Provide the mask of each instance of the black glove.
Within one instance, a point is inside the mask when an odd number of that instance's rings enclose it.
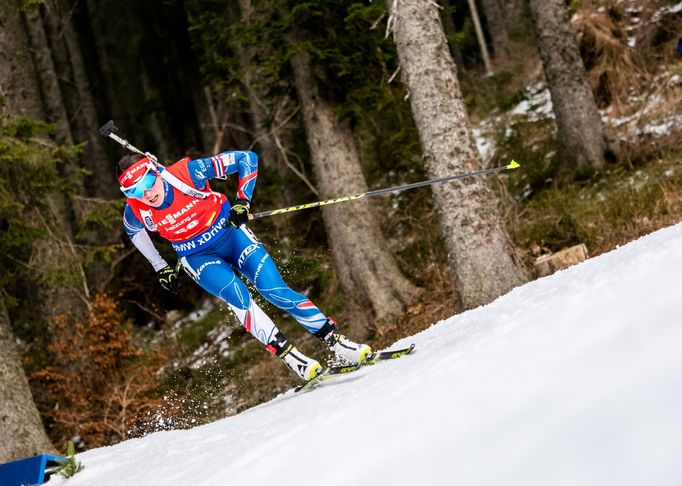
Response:
[[[178,278],[178,274],[175,269],[171,268],[170,266],[166,266],[157,272],[159,282],[164,289],[169,292],[173,294],[178,294],[181,286],[180,282]]]
[[[235,203],[232,207],[229,213],[228,221],[234,226],[238,228],[249,221],[248,216],[249,216],[250,202],[246,199],[237,199]]]

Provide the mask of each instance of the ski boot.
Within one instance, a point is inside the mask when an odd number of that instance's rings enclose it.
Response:
[[[351,364],[361,363],[365,361],[371,353],[371,349],[369,345],[356,343],[339,332],[336,326],[336,322],[332,318],[328,317],[326,322],[314,335],[323,341],[327,347],[333,351],[336,356]]]
[[[275,338],[267,347],[271,352],[283,360],[288,367],[302,379],[307,382],[315,377],[322,372],[322,367],[318,361],[303,354],[293,344],[292,345],[280,331],[275,336]]]

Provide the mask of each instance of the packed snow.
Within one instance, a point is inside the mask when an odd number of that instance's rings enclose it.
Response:
[[[168,431],[79,454],[85,469],[69,480],[53,477],[49,486],[170,485],[261,485],[265,484],[328,485],[388,484],[393,485],[596,485],[681,485],[682,477],[682,224],[677,224],[568,269],[520,287],[489,304],[443,321],[420,333],[396,343],[397,347],[416,342],[417,354],[363,369],[303,394],[286,393],[269,402],[232,417],[189,430]]]

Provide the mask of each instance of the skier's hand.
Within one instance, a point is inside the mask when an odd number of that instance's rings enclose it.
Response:
[[[159,282],[164,289],[169,292],[175,295],[179,292],[181,285],[178,277],[178,273],[168,265],[157,272]]]
[[[228,220],[233,226],[238,228],[242,225],[247,223],[249,219],[248,219],[250,207],[249,201],[245,199],[237,199],[235,203],[230,210]]]

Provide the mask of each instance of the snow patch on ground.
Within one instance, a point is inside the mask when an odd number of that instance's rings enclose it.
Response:
[[[554,118],[553,107],[549,90],[543,82],[536,82],[526,87],[524,95],[527,97],[508,112],[513,116],[521,116],[530,121],[536,121],[548,118]]]
[[[509,137],[513,132],[512,127],[514,123],[523,122],[534,122],[549,119],[554,119],[553,107],[549,90],[543,82],[537,81],[527,86],[524,90],[522,100],[507,112],[499,113],[481,121],[478,125],[473,127],[474,138],[483,162],[489,162],[495,157],[496,141],[498,134],[498,127],[507,127],[504,136]]]
[[[643,140],[648,136],[655,138],[667,137],[677,133],[682,133],[682,107],[679,101],[682,97],[682,79],[679,74],[667,72],[658,73],[650,83],[651,92],[631,98],[630,102],[640,108],[635,112],[626,116],[616,116],[612,114],[612,110],[608,109],[602,112],[602,118],[604,122],[613,127],[617,128],[621,138],[633,143]]]

